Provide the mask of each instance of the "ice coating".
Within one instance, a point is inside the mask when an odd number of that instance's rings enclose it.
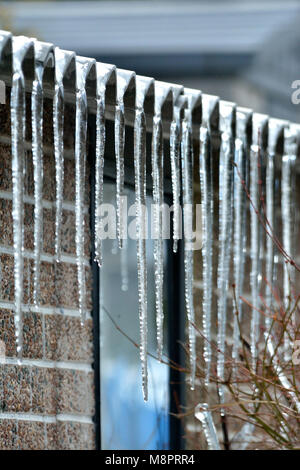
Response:
[[[252,120],[253,127],[252,136],[252,142],[250,156],[250,196],[251,200],[250,209],[250,226],[251,230],[250,243],[251,271],[250,273],[251,295],[251,319],[250,346],[252,358],[252,366],[255,370],[257,357],[257,344],[259,337],[259,332],[260,316],[259,311],[260,300],[259,296],[261,280],[260,251],[262,247],[262,229],[260,224],[259,215],[261,211],[260,204],[260,189],[259,184],[260,178],[259,169],[264,158],[263,142],[263,138],[267,121],[267,116],[255,113],[254,112]],[[268,186],[271,187],[267,179],[266,199],[270,198],[268,191]],[[268,208],[266,208],[268,218]]]
[[[203,311],[202,316],[204,340],[203,346],[205,366],[205,384],[208,385],[211,365],[211,326],[212,304],[213,261],[212,257],[213,225],[213,183],[212,164],[210,126],[210,121],[211,115],[217,103],[217,98],[211,98],[206,95],[202,95],[203,118],[200,133],[199,166],[201,195],[202,213],[203,242],[202,251],[203,277]]]
[[[217,433],[213,420],[211,412],[209,409],[208,404],[204,403],[196,405],[195,413],[195,417],[201,422],[203,429],[207,442],[209,450],[221,450],[218,438]]]
[[[25,137],[26,114],[25,95],[25,80],[23,70],[23,60],[27,52],[32,45],[33,42],[23,37],[13,37],[13,71],[11,95],[11,131],[12,153],[12,174],[13,208],[12,212],[13,222],[14,258],[14,317],[17,352],[18,357],[21,358],[22,354],[22,330],[23,332],[22,319],[23,287],[24,265],[24,169],[25,151],[24,147]]]
[[[218,305],[218,343],[217,372],[218,378],[222,381],[224,380],[225,348],[225,341],[227,321],[227,301],[230,257],[231,251],[232,217],[232,210],[233,200],[232,196],[233,182],[233,168],[234,136],[232,130],[235,109],[233,104],[228,102],[220,101],[220,119],[221,141],[219,171],[219,199],[220,215],[219,240],[220,242],[218,268],[218,288],[219,292]],[[219,395],[222,403],[224,399],[224,393],[222,384],[219,388]]]
[[[185,110],[185,118],[182,122],[181,156],[182,170],[183,207],[184,229],[184,266],[185,288],[185,301],[188,320],[189,351],[190,359],[190,386],[193,391],[195,387],[196,367],[196,339],[195,318],[193,298],[193,247],[192,243],[193,229],[193,162],[191,110]]]
[[[237,307],[238,315],[234,314],[233,319],[233,335],[232,358],[235,364],[238,360],[238,352],[240,332],[238,318],[241,323],[242,317],[243,302],[241,298],[243,291],[245,264],[246,242],[246,205],[247,199],[245,186],[248,182],[248,162],[249,154],[247,134],[247,128],[249,120],[252,114],[250,110],[242,108],[237,108],[236,117],[236,133],[234,161],[235,165],[234,172],[234,254],[234,273],[235,295],[237,305],[233,305],[233,312]],[[236,373],[236,369],[234,366],[234,373]]]

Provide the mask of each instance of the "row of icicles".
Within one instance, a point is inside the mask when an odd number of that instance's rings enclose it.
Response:
[[[247,201],[243,183],[250,184],[250,195],[254,205],[259,203],[259,187],[258,160],[267,156],[267,211],[271,227],[274,220],[273,206],[274,192],[274,155],[279,134],[284,132],[284,157],[282,161],[282,202],[285,213],[283,220],[283,244],[290,255],[292,250],[292,200],[291,191],[299,130],[297,126],[254,113],[209,95],[202,95],[202,120],[195,135],[199,142],[199,154],[195,155],[193,150],[194,126],[191,112],[201,93],[136,76],[136,103],[134,127],[134,156],[139,313],[143,396],[146,401],[148,396],[147,347],[147,273],[145,236],[146,222],[143,211],[146,201],[146,116],[144,108],[145,98],[150,86],[154,84],[155,96],[151,154],[154,207],[162,208],[164,193],[164,159],[162,107],[170,89],[174,95],[173,120],[170,126],[170,155],[173,202],[173,240],[175,253],[180,235],[179,205],[182,197],[183,207],[183,226],[190,224],[193,219],[193,211],[186,208],[193,205],[193,163],[195,158],[199,158],[203,238],[203,331],[204,337],[205,384],[209,384],[212,353],[211,346],[213,283],[213,245],[214,197],[211,118],[218,109],[221,142],[219,153],[219,198],[218,317],[218,347],[217,372],[220,379],[224,379],[224,357],[226,337],[227,310],[231,252],[234,259],[234,279],[237,300],[243,292],[246,244],[245,224]],[[25,83],[22,60],[30,39],[16,36],[13,40],[13,73],[11,97],[13,208],[15,303],[15,323],[18,357],[22,357],[22,319],[24,240],[24,163],[25,119]],[[83,323],[86,316],[84,200],[87,153],[87,132],[88,104],[86,85],[88,75],[96,63],[92,59],[76,58],[76,134],[75,138],[76,208],[76,248],[79,310]],[[42,192],[43,181],[43,78],[45,63],[40,59],[43,49],[38,41],[33,41],[35,52],[35,74],[32,90],[32,148],[34,176],[34,304],[38,308],[40,295],[40,266],[42,246],[43,214]],[[61,231],[64,176],[64,72],[66,67],[67,53],[55,47],[55,88],[53,102],[54,144],[56,179],[55,260],[61,261]],[[103,192],[105,141],[105,98],[107,74],[104,64],[97,64],[96,73],[103,73],[103,79],[97,78],[95,192],[95,253],[97,264],[102,265],[102,222],[99,209],[103,201]],[[124,150],[125,138],[124,71],[117,71],[117,96],[115,119],[117,232],[120,249],[123,244],[122,198],[124,194]],[[251,292],[254,305],[251,327],[251,351],[254,362],[257,356],[257,343],[259,332],[258,302],[260,287],[260,250],[262,233],[254,208],[251,212]],[[163,246],[162,211],[157,210],[154,217],[154,256],[158,357],[163,358]],[[196,374],[196,335],[193,299],[193,251],[189,243],[185,243],[184,254],[185,296],[188,325],[191,388],[194,389]],[[267,242],[267,267],[272,282],[274,275],[274,245]],[[238,323],[235,317],[233,336],[233,357],[237,357],[239,341]],[[268,147],[263,151],[260,138],[266,128],[269,132]],[[184,113],[177,103],[178,96],[183,97],[186,92],[187,96]],[[286,271],[284,285],[285,299],[289,293],[289,272]],[[247,131],[250,121],[252,125],[252,135],[249,143]],[[220,386],[220,401],[224,401],[224,392]],[[243,306],[239,303],[240,315]]]

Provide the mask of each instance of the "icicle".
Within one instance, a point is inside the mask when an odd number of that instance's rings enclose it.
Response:
[[[201,127],[200,134],[200,163],[199,167],[200,171],[201,196],[202,210],[203,242],[202,252],[203,260],[203,324],[204,343],[205,377],[205,384],[208,385],[211,365],[211,321],[212,299],[212,238],[213,240],[212,231],[213,201],[212,186],[212,175],[211,158],[208,129]]]
[[[58,48],[55,48],[55,86],[53,104],[53,121],[54,143],[56,182],[56,204],[55,227],[55,258],[58,263],[61,258],[61,235],[62,213],[63,192],[64,182],[64,74],[69,56]]]
[[[297,156],[299,128],[298,129],[294,126],[290,125],[290,127],[284,131],[284,153],[282,159],[282,183],[281,181],[282,195],[281,209],[282,217],[283,247],[286,253],[293,259],[294,255],[293,239],[292,234],[295,222],[294,218],[295,214],[295,208],[293,195],[295,190],[295,165]],[[293,267],[290,270],[290,265],[284,261],[283,295],[284,299],[284,308],[288,317],[291,309],[291,287],[293,284],[295,271]],[[287,333],[286,335],[285,333],[284,344],[285,359],[289,360],[291,355],[292,347]],[[295,315],[293,315],[290,320],[291,324],[295,325]]]
[[[24,164],[25,154],[24,150],[26,117],[25,112],[25,81],[22,66],[22,61],[24,57],[24,53],[31,43],[24,37],[13,38],[13,71],[11,95],[11,128],[12,150],[12,173],[13,195],[13,209],[12,213],[13,221],[14,251],[14,280],[15,286],[14,290],[15,306],[14,317],[17,348],[17,354],[20,359],[22,352],[22,313],[23,291],[24,250]]]
[[[34,182],[34,198],[35,202],[34,213],[34,274],[33,297],[35,306],[39,305],[40,289],[40,262],[43,239],[43,205],[42,201],[43,191],[43,82],[44,65],[38,61],[39,51],[38,43],[36,43],[36,54],[35,79],[33,83],[32,98],[32,150],[33,160]]]
[[[233,178],[233,154],[234,144],[232,132],[232,125],[234,108],[232,104],[222,101],[220,103],[220,119],[221,141],[219,171],[219,190],[220,220],[219,239],[220,243],[218,269],[218,288],[219,292],[218,307],[218,346],[217,369],[218,378],[222,381],[224,380],[225,350],[225,342],[227,319],[227,301],[231,246],[232,220],[232,200]],[[219,395],[222,403],[224,399],[224,392],[222,384],[219,388]]]
[[[216,429],[213,421],[211,412],[209,410],[208,404],[202,403],[197,405],[195,412],[195,417],[201,422],[206,439],[208,444],[209,450],[221,450],[218,438]]]
[[[251,245],[250,251],[251,263],[250,281],[251,285],[251,305],[252,314],[251,325],[250,344],[252,359],[252,366],[255,371],[257,356],[257,344],[259,337],[259,289],[261,273],[260,270],[260,253],[262,242],[260,235],[260,226],[259,215],[260,211],[259,176],[259,169],[260,163],[264,158],[263,151],[263,136],[264,126],[266,122],[266,116],[254,113],[253,116],[253,132],[250,159],[250,196],[251,200],[250,211],[251,237],[250,241]],[[268,192],[268,176],[267,179],[267,200],[272,201]],[[268,216],[268,207],[267,209],[267,218]]]
[[[173,120],[171,124],[170,135],[170,147],[171,169],[172,188],[173,198],[173,250],[175,254],[177,251],[178,241],[180,238],[180,190],[181,192],[180,183],[180,108],[175,106],[174,109],[174,116]]]
[[[123,248],[120,255],[121,259],[121,289],[123,292],[127,292],[128,290],[129,279],[128,274],[128,260],[129,262],[128,255],[128,240],[126,237],[123,241]]]
[[[96,122],[96,152],[95,175],[95,260],[101,268],[103,259],[102,248],[102,239],[101,235],[103,232],[101,212],[101,207],[103,203],[103,189],[104,167],[105,141],[106,137],[105,118],[105,107],[106,105],[105,100],[107,88],[107,84],[112,75],[115,74],[115,66],[101,63],[97,63],[97,80],[98,84],[97,89],[97,99]]]
[[[154,117],[153,124],[152,153],[152,168],[153,190],[154,220],[153,219],[154,237],[154,265],[155,287],[156,320],[157,328],[157,341],[158,357],[161,361],[163,350],[163,323],[164,319],[163,302],[163,279],[164,275],[163,268],[163,219],[162,215],[163,205],[163,170],[164,166],[163,155],[163,143],[162,122],[160,112],[160,108]]]
[[[193,164],[191,119],[190,110],[187,109],[185,118],[182,123],[182,131],[181,150],[183,198],[184,233],[184,264],[185,286],[185,299],[188,321],[190,360],[191,373],[190,378],[190,386],[193,391],[195,387],[196,365],[196,341],[195,318],[193,299],[193,249],[192,245],[193,227]]]
[[[238,107],[236,117],[236,127],[237,137],[235,143],[235,159],[234,182],[234,272],[235,294],[237,305],[233,305],[233,312],[237,306],[238,312],[238,317],[234,314],[233,338],[232,357],[235,365],[238,359],[239,336],[240,335],[238,318],[240,322],[242,318],[242,311],[243,303],[240,297],[243,293],[244,272],[245,264],[246,240],[246,190],[244,186],[247,182],[247,166],[248,154],[247,131],[247,125],[251,112]],[[234,376],[236,372],[236,367],[234,367]]]
[[[101,206],[103,202],[103,185],[104,163],[105,141],[105,87],[101,87],[97,99],[96,129],[96,153],[95,176],[95,260],[101,268],[102,264],[102,240],[101,236],[102,230],[102,219],[100,215]]]
[[[137,258],[138,280],[139,313],[140,323],[140,335],[141,339],[140,350],[140,354],[142,366],[142,379],[144,400],[148,401],[148,382],[147,359],[147,277],[146,254],[146,216],[145,212],[146,206],[146,126],[145,115],[143,109],[137,108],[136,113],[134,131],[134,146],[135,180],[136,227],[137,237]]]
[[[205,365],[205,385],[208,385],[209,381],[211,364],[211,326],[212,304],[213,262],[213,248],[212,244],[213,240],[213,184],[212,161],[210,135],[210,121],[213,110],[217,102],[217,98],[204,95],[202,97],[203,115],[202,126],[200,130],[200,141],[199,162],[200,180],[202,213],[203,243],[202,251],[203,275],[203,306],[202,310],[204,342],[203,344]]]
[[[90,69],[90,61],[82,63],[77,60],[76,65],[77,76],[76,93],[76,120],[75,143],[75,175],[76,179],[75,183],[76,193],[76,212],[75,216],[76,222],[76,250],[77,264],[78,286],[79,310],[82,324],[84,322],[86,314],[86,296],[85,273],[85,259],[84,255],[85,241],[84,196],[85,198],[85,173],[86,163],[87,141],[87,98],[85,86],[86,77]]]
[[[275,164],[276,148],[278,141],[279,133],[282,127],[276,119],[269,119],[268,150],[266,170],[266,208],[267,228],[268,232],[272,235],[275,228],[274,205],[274,198],[275,196],[274,191],[275,177],[274,173],[275,169],[274,166]],[[268,282],[265,288],[265,294],[266,304],[271,310],[273,297],[271,290],[274,280],[274,242],[271,236],[267,234],[266,237],[266,278]],[[269,312],[265,319],[265,324],[268,332],[271,326],[270,312]]]
[[[119,248],[122,248],[123,244],[123,233],[124,229],[123,212],[124,180],[125,173],[124,164],[125,136],[125,118],[124,95],[128,84],[126,80],[123,76],[124,71],[118,70],[117,81],[117,103],[115,117],[115,141],[116,163],[116,194],[117,216],[117,235]],[[125,71],[126,75],[127,71]]]

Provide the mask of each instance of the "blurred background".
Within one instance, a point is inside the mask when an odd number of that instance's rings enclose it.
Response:
[[[100,61],[116,64],[120,68],[131,69],[140,74],[198,89],[276,117],[299,121],[299,106],[291,104],[292,82],[300,78],[299,27],[300,1],[251,0],[169,1],[141,0],[95,1],[18,1],[0,2],[0,28],[51,42],[64,49],[73,50],[79,55],[93,57]],[[105,262],[101,274],[101,301],[112,318],[101,308],[101,411],[102,445],[103,449],[165,449],[169,447],[169,423],[168,368],[154,361],[149,361],[150,400],[146,405],[142,402],[138,351],[115,327],[112,320],[135,341],[139,341],[137,310],[137,284],[135,242],[130,241],[122,256],[109,240],[105,246]],[[151,256],[148,261],[149,271],[149,351],[155,353],[155,308],[153,294],[153,261]],[[113,199],[114,188],[106,183],[105,196],[107,202]]]
[[[291,82],[300,78],[299,65],[299,14],[300,4],[298,0],[265,0],[257,1],[245,0],[175,1],[145,1],[141,0],[95,1],[18,1],[0,2],[0,24],[2,28],[29,35],[54,43],[62,48],[74,50],[79,54],[94,57],[99,60],[113,63],[122,68],[133,69],[138,73],[200,89],[204,91],[272,115],[276,117],[298,120],[299,108],[291,103]]]

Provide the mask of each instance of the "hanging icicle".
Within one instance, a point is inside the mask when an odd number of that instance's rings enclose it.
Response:
[[[55,167],[56,193],[56,204],[55,227],[55,258],[56,262],[60,262],[61,258],[61,236],[62,214],[63,193],[64,183],[64,101],[65,99],[64,80],[67,71],[71,63],[73,62],[75,68],[75,54],[67,51],[63,51],[56,47],[55,50],[55,85],[53,103],[53,121],[54,143]]]
[[[218,104],[218,98],[206,95],[202,95],[202,101],[203,113],[202,126],[200,130],[200,141],[199,162],[200,180],[202,213],[203,241],[202,253],[203,265],[203,323],[204,345],[203,343],[205,366],[205,384],[208,386],[211,366],[211,326],[212,304],[213,263],[213,180],[210,126],[211,117]]]
[[[164,191],[164,157],[163,140],[162,117],[162,108],[167,99],[170,94],[170,88],[159,82],[155,82],[155,113],[153,121],[152,150],[152,169],[153,191],[153,224],[154,262],[155,294],[156,321],[157,331],[157,345],[158,357],[160,361],[162,360],[163,348],[163,325],[164,321],[163,298],[164,268],[163,251],[163,213]]]
[[[104,171],[104,159],[106,135],[105,122],[105,100],[108,81],[115,75],[115,66],[109,65],[110,64],[97,63],[97,88],[96,121],[96,152],[95,175],[95,260],[101,268],[103,259],[102,248],[102,239],[103,227],[101,213],[101,207],[103,203]]]
[[[229,270],[231,247],[232,221],[232,210],[233,200],[232,196],[233,182],[233,163],[234,141],[233,127],[235,111],[234,104],[228,102],[220,101],[220,122],[221,140],[219,170],[219,196],[220,214],[219,243],[220,241],[218,268],[218,288],[219,292],[218,305],[218,346],[217,369],[218,378],[222,381],[225,379],[224,370],[226,350],[225,349],[226,345],[225,341],[227,321],[227,299],[229,282]],[[222,384],[219,388],[219,393],[220,401],[223,402],[224,398],[224,392]]]
[[[21,359],[22,351],[23,335],[22,314],[23,292],[24,250],[24,168],[25,152],[24,148],[26,123],[25,96],[25,80],[23,70],[23,61],[29,49],[33,47],[33,42],[24,37],[13,37],[13,71],[11,95],[11,128],[12,150],[12,174],[13,196],[13,208],[12,212],[13,222],[14,252],[14,281],[15,285],[14,294],[15,301],[14,312],[15,331],[17,347],[17,355]]]
[[[240,338],[239,322],[241,324],[243,303],[241,297],[243,293],[244,274],[245,266],[246,242],[246,201],[247,203],[246,189],[248,182],[248,170],[249,152],[250,144],[248,134],[249,121],[252,116],[251,110],[243,108],[237,108],[236,117],[236,130],[235,151],[234,164],[235,162],[234,177],[234,246],[233,250],[234,254],[234,279],[236,304],[233,305],[233,311],[238,310],[238,316],[234,313],[233,337],[232,356],[235,366],[238,360],[239,336]],[[234,367],[234,376],[236,372],[236,367]]]
[[[181,192],[180,183],[180,118],[180,108],[174,106],[174,118],[171,124],[170,137],[170,147],[171,169],[172,188],[173,196],[173,250],[175,254],[177,251],[178,241],[180,238],[180,194]]]
[[[259,289],[261,280],[260,257],[260,251],[262,248],[262,235],[259,217],[261,211],[260,204],[260,191],[262,190],[259,186],[261,166],[261,162],[264,161],[264,151],[263,142],[265,131],[265,127],[267,123],[267,116],[255,113],[254,112],[252,121],[253,125],[252,136],[252,141],[250,157],[250,197],[251,201],[250,208],[250,244],[251,270],[250,274],[251,294],[251,307],[252,313],[250,339],[250,344],[252,359],[252,366],[255,371],[257,356],[257,343],[259,339],[259,307],[260,303],[259,296]],[[267,202],[269,198],[268,185],[267,181],[266,196]],[[269,211],[267,206],[267,218]]]
[[[274,269],[274,244],[273,235],[276,229],[274,206],[275,188],[275,160],[278,141],[283,129],[283,122],[276,119],[269,119],[268,138],[268,151],[266,167],[266,220],[268,234],[266,236],[266,278],[268,282],[265,288],[265,294],[266,304],[269,309],[272,310],[273,297],[272,292],[275,274]],[[267,331],[269,331],[271,326],[271,314],[269,310],[267,317],[266,315],[265,323]]]
[[[35,49],[35,78],[33,83],[31,108],[32,114],[32,150],[34,178],[34,199],[35,203],[34,210],[34,275],[33,298],[35,306],[39,305],[40,289],[40,271],[41,253],[43,242],[43,203],[42,199],[43,195],[43,81],[44,69],[50,59],[53,66],[53,55],[52,48],[47,44],[35,41],[34,45]]]
[[[119,247],[121,249],[123,245],[124,229],[124,180],[125,174],[124,161],[125,139],[125,111],[124,98],[128,88],[132,80],[135,79],[135,73],[121,70],[117,69],[117,102],[115,116],[115,141],[116,163],[116,195],[117,217],[117,235]]]
[[[182,170],[183,204],[184,236],[184,264],[185,286],[185,301],[188,320],[189,343],[190,365],[190,386],[193,391],[195,387],[196,367],[196,339],[195,318],[193,296],[193,288],[194,280],[193,271],[194,267],[193,262],[193,178],[193,159],[192,136],[192,132],[191,109],[185,110],[185,118],[182,122],[181,156]]]
[[[148,401],[148,379],[147,356],[147,337],[148,333],[147,320],[147,271],[146,248],[147,225],[146,208],[146,120],[144,108],[146,96],[150,87],[153,87],[153,80],[141,77],[137,77],[136,88],[136,111],[134,129],[134,158],[135,182],[136,229],[137,247],[138,292],[139,304],[140,334],[140,355],[142,367],[142,384],[144,401]]]
[[[211,412],[209,409],[208,404],[204,403],[200,403],[202,404],[198,404],[195,410],[195,417],[201,422],[203,429],[207,442],[209,450],[221,450],[218,438],[217,433],[213,420]]]
[[[295,202],[292,196],[295,191],[296,182],[295,173],[295,167],[299,145],[299,127],[291,125],[284,130],[284,147],[282,160],[281,199],[282,226],[283,240],[283,247],[288,256],[293,260],[295,256],[293,242],[293,228],[295,224]],[[292,306],[292,289],[295,278],[295,269],[289,263],[284,261],[283,286],[284,309],[286,313],[286,317],[289,317]],[[284,339],[284,352],[286,360],[290,360],[291,353],[293,346],[286,331]],[[295,320],[295,315],[292,315],[289,322],[293,328],[289,328],[289,333],[293,334],[291,330],[296,327]]]
[[[78,287],[79,310],[82,324],[85,320],[86,312],[86,294],[85,271],[85,258],[84,254],[85,244],[85,227],[84,214],[85,188],[87,140],[87,122],[88,112],[87,108],[86,79],[94,65],[94,61],[86,59],[82,60],[78,58],[76,60],[76,119],[75,142],[75,175],[76,179],[75,183],[76,199],[75,203],[76,207],[75,211],[76,229],[76,251],[77,265]]]
[[[181,112],[182,106],[180,103],[180,95],[183,91],[183,87],[174,85],[172,86],[174,107],[173,110],[173,119],[171,123],[170,134],[170,149],[171,171],[172,188],[173,198],[173,252],[177,253],[178,241],[180,238],[181,225],[180,214],[181,216],[180,205],[181,188],[180,181],[180,149],[181,127]]]

